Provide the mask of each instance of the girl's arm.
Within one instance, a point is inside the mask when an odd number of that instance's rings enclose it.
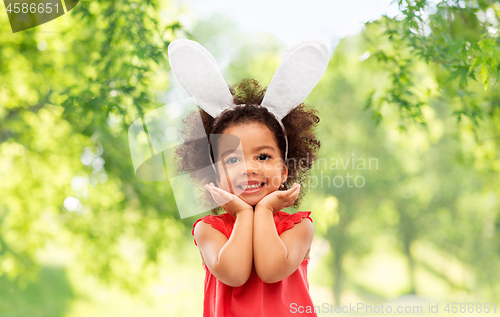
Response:
[[[200,221],[196,226],[194,230],[194,235],[206,266],[215,277],[225,284],[234,287],[238,287],[244,284],[248,279],[250,275],[252,266],[252,243],[253,213],[252,209],[239,212],[236,216],[236,220],[231,235],[229,239],[223,234],[209,224]]]
[[[274,210],[266,207],[257,205],[255,210],[254,219],[254,233],[253,237],[254,251],[254,259],[255,269],[257,274],[261,280],[267,283],[274,283],[282,280],[290,275],[297,270],[311,246],[314,234],[314,230],[312,222],[308,220],[303,220],[284,232],[279,237],[278,235],[273,216]]]

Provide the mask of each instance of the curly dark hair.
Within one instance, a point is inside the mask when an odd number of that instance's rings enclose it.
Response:
[[[206,143],[207,139],[199,139],[200,135],[221,134],[228,127],[244,123],[256,122],[266,125],[274,135],[283,159],[285,155],[285,140],[281,126],[274,115],[261,105],[267,88],[262,88],[257,80],[251,79],[245,79],[229,88],[233,97],[233,101],[236,107],[224,111],[215,119],[199,107],[199,113],[193,111],[183,120],[184,126],[180,133],[181,138],[186,142],[176,150],[175,163],[179,171],[189,172],[196,187],[200,189],[199,193],[203,202],[211,201],[211,195],[204,189],[204,184],[215,183],[215,172],[207,175],[206,171],[198,172],[203,168],[211,165],[210,153]],[[308,175],[321,144],[313,131],[320,120],[315,109],[311,109],[302,103],[286,115],[282,120],[288,140],[288,153],[287,158],[288,176],[283,189],[278,190],[288,190],[295,182],[303,185],[308,182]],[[302,189],[293,206],[298,207],[306,191]],[[218,215],[223,209],[219,207],[211,210],[211,214]],[[200,116],[203,124],[203,129],[198,121]]]

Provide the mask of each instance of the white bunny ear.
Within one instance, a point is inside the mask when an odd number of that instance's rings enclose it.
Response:
[[[222,111],[228,108],[234,107],[233,98],[225,81],[214,57],[201,45],[197,42],[185,39],[176,39],[169,44],[168,49],[169,59],[172,71],[182,87],[194,101],[198,105],[214,118],[218,116]]]
[[[303,102],[303,101],[319,81],[326,70],[329,60],[329,52],[327,46],[323,43],[316,40],[305,40],[296,44],[286,51],[280,64],[277,69],[265,94],[265,96],[261,104],[266,107],[281,120],[284,117],[293,109]]]

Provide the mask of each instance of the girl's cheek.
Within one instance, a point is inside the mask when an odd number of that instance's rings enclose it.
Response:
[[[227,175],[223,175],[220,179],[221,179],[221,188],[226,191],[229,192],[230,192],[234,191],[237,185],[235,182],[236,182],[236,177],[231,177],[231,175],[225,176]]]
[[[271,159],[273,160],[266,160],[262,165],[266,170],[279,171],[277,170],[281,171],[283,166],[283,164],[281,160],[275,159]]]
[[[229,181],[227,177],[222,177],[221,180],[221,185],[222,189],[226,190],[224,191],[229,191],[229,187],[230,179]]]
[[[262,167],[263,167],[262,170],[266,175],[271,176],[281,174],[282,170],[282,166],[281,162],[275,163],[277,162],[268,162],[270,163],[263,164]]]
[[[234,184],[234,180],[229,177],[226,177],[226,183],[228,187],[229,190],[229,188],[234,190],[234,188],[236,184]]]
[[[280,176],[276,176],[271,179],[271,186],[277,189],[281,184],[281,178]]]

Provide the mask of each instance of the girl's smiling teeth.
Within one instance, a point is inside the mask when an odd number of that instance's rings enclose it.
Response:
[[[245,191],[246,190],[250,190],[257,189],[263,186],[264,185],[266,184],[264,183],[257,183],[259,184],[245,185],[238,185],[237,187]]]

